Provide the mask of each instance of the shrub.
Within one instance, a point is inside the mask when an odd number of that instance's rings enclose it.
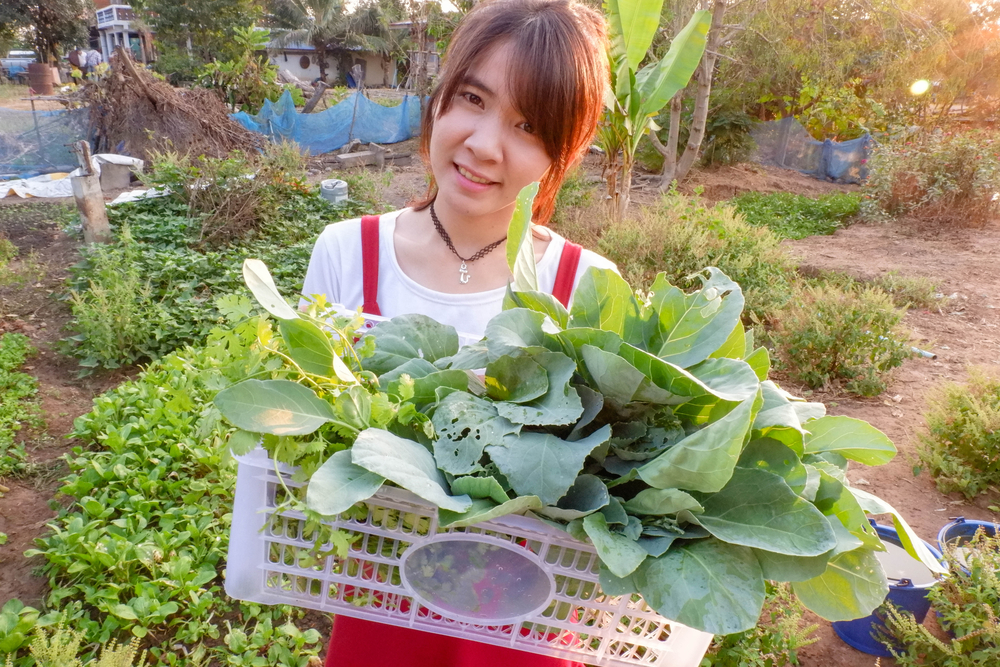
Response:
[[[883,219],[894,216],[909,215],[943,222],[967,225],[983,225],[1000,210],[1000,199],[996,195],[1000,190],[1000,141],[995,133],[974,131],[951,134],[936,131],[924,133],[908,139],[884,143],[875,148],[868,162],[869,176],[863,188],[864,198],[862,208],[864,215],[872,219]]]
[[[82,359],[81,365],[88,368],[98,367],[115,368],[133,363],[151,355],[147,344],[155,335],[156,330],[163,317],[157,303],[153,300],[151,287],[140,266],[138,245],[125,227],[117,244],[95,244],[86,251],[88,269],[85,289],[70,291],[70,302],[73,318],[72,327],[77,333],[66,340],[68,350]]]
[[[890,294],[896,306],[903,309],[916,308],[930,308],[935,306],[940,299],[939,292],[940,287],[937,282],[925,277],[915,276],[905,276],[895,271],[890,271],[873,280],[874,284]]]
[[[947,548],[944,553],[950,573],[927,593],[943,627],[951,633],[952,639],[942,640],[934,636],[921,624],[916,623],[912,615],[889,606],[886,611],[886,626],[893,641],[886,641],[899,667],[992,667],[1000,663],[1000,538],[990,538],[980,532],[968,543],[958,548]]]
[[[925,417],[929,431],[924,437],[921,458],[935,477],[938,488],[943,492],[959,491],[971,498],[1000,482],[1000,379],[988,376],[976,369],[972,369],[967,384],[947,384],[930,402],[930,408]]]
[[[865,396],[874,396],[885,390],[884,373],[898,366],[910,355],[908,346],[899,342],[902,337],[899,327],[903,313],[895,308],[888,294],[875,288],[848,290],[832,285],[799,286],[792,302],[779,314],[777,326],[770,334],[784,369],[790,377],[813,388],[842,385],[848,391]]]
[[[784,238],[799,239],[814,235],[830,234],[846,224],[851,217],[857,214],[860,208],[860,196],[852,193],[836,193],[822,196],[815,199],[790,193],[770,193],[748,192],[733,199],[732,203],[750,225],[768,228],[778,236]]]
[[[700,197],[690,197],[669,193],[657,205],[631,209],[628,218],[616,223],[602,210],[590,209],[575,213],[557,227],[557,231],[577,242],[597,250],[617,265],[624,278],[636,289],[647,289],[658,271],[665,271],[672,284],[687,284],[685,278],[707,266],[716,266],[741,285],[746,296],[748,317],[755,322],[766,321],[787,302],[795,266],[780,246],[780,241],[771,231],[748,225],[732,206],[721,204],[708,207]]]

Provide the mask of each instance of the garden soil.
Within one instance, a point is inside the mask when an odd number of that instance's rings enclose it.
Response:
[[[906,318],[914,346],[936,353],[937,359],[912,358],[893,374],[887,392],[878,398],[860,399],[833,392],[808,392],[785,381],[783,387],[827,403],[830,412],[867,420],[890,436],[901,452],[892,463],[876,468],[852,465],[848,475],[854,485],[877,494],[899,509],[922,537],[933,543],[939,528],[952,517],[961,515],[971,519],[996,520],[987,507],[1000,500],[998,491],[969,503],[960,496],[939,494],[928,474],[917,470],[919,445],[929,398],[944,382],[965,380],[969,366],[975,364],[1000,374],[1000,272],[994,271],[1000,246],[1000,223],[980,229],[939,229],[901,221],[883,225],[855,225],[828,236],[787,242],[787,249],[799,259],[803,272],[842,271],[861,279],[872,279],[893,269],[903,276],[924,276],[937,282],[944,297],[934,309],[910,311]],[[33,250],[44,275],[28,285],[1,288],[0,331],[20,331],[29,335],[42,353],[30,362],[27,371],[39,377],[41,398],[47,424],[44,433],[31,434],[28,449],[33,460],[41,464],[42,473],[29,481],[5,480],[11,491],[0,499],[0,532],[6,532],[11,540],[0,549],[0,605],[14,596],[29,604],[38,604],[46,592],[45,582],[31,573],[39,563],[20,556],[45,529],[45,522],[55,514],[51,505],[65,466],[57,459],[73,445],[64,438],[72,429],[72,419],[88,411],[93,397],[135,373],[134,369],[77,380],[75,364],[54,350],[70,312],[58,298],[68,267],[76,261],[76,242],[36,212],[40,204],[0,200],[0,231],[26,254]],[[789,191],[811,195],[854,188],[815,181],[794,172],[745,165],[695,174],[691,182],[704,186],[704,194],[715,201],[746,191]],[[804,667],[871,667],[877,660],[850,648],[836,638],[829,624],[815,618],[817,642],[799,652]],[[399,206],[423,192],[426,184],[421,166],[400,168],[386,198]],[[652,188],[635,192],[636,201],[657,196]],[[880,664],[889,667],[894,661],[883,659]]]

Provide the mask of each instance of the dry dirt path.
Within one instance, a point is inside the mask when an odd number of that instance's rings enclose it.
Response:
[[[888,465],[872,468],[853,464],[848,475],[853,484],[880,496],[901,511],[920,536],[934,544],[939,528],[955,516],[991,521],[1000,519],[986,507],[997,502],[997,493],[967,502],[961,494],[941,495],[927,471],[913,475],[929,397],[945,382],[963,382],[969,365],[979,365],[992,374],[1000,374],[1000,224],[981,229],[931,229],[902,221],[892,223],[855,225],[831,235],[786,242],[789,251],[799,259],[803,272],[840,271],[862,279],[871,279],[892,270],[904,276],[925,277],[936,281],[945,297],[935,310],[911,310],[904,321],[912,334],[912,345],[936,353],[938,359],[912,358],[894,373],[886,394],[872,399],[846,398],[842,395],[814,394],[812,398],[827,403],[830,413],[865,419],[886,433],[895,442],[900,454]],[[821,640],[801,653],[804,667],[870,667],[876,660],[845,645],[834,635],[828,624],[822,624],[817,634]],[[882,659],[883,667],[895,662]]]

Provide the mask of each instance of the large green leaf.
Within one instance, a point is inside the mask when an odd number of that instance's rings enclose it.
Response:
[[[751,549],[710,539],[679,543],[658,558],[647,558],[632,576],[639,591],[648,605],[665,617],[696,629],[716,634],[730,634],[751,629],[757,624],[765,596],[765,584],[759,564]]]
[[[609,331],[621,336],[625,335],[626,326],[639,318],[639,308],[631,289],[622,277],[610,269],[600,269],[590,266],[581,278],[575,291],[571,310],[570,327],[584,327]]]
[[[439,524],[443,527],[461,527],[468,526],[492,519],[511,514],[521,514],[526,511],[540,508],[543,503],[535,496],[521,496],[508,500],[499,505],[488,499],[473,499],[471,508],[461,513],[443,509],[439,510]]]
[[[755,396],[740,403],[723,418],[700,429],[639,469],[639,476],[654,488],[678,488],[711,493],[722,489],[731,478],[753,416]]]
[[[754,431],[766,436],[770,430],[777,427],[790,428],[799,431],[801,436],[804,432],[798,414],[794,408],[788,394],[771,381],[765,381],[760,384],[764,402],[754,421],[752,427]],[[801,446],[795,449],[800,456],[803,452]]]
[[[453,475],[465,475],[481,470],[479,462],[487,445],[502,445],[505,436],[519,432],[519,427],[498,415],[495,404],[464,392],[454,392],[443,399],[435,411],[431,421],[439,438],[433,443],[434,455],[438,468]]]
[[[747,334],[741,321],[734,326],[729,336],[723,344],[709,356],[712,358],[719,358],[742,359],[746,356],[747,348],[746,350]]]
[[[333,516],[346,511],[356,503],[370,498],[384,483],[385,479],[379,475],[354,464],[349,449],[335,453],[320,466],[309,480],[306,497],[306,505],[311,510],[327,516]]]
[[[687,371],[627,343],[622,343],[617,353],[629,363],[645,375],[657,386],[672,394],[684,397],[694,397],[709,394],[715,395],[707,386]]]
[[[816,454],[826,452],[832,452],[852,460],[868,465],[882,465],[891,460],[896,454],[896,448],[885,434],[866,422],[861,420],[842,416],[827,416],[809,422],[806,428],[808,432],[804,444],[806,454]]]
[[[503,311],[491,319],[485,329],[486,343],[490,360],[509,354],[522,354],[525,348],[539,348],[544,347],[547,341],[543,328],[546,318],[545,314],[522,308],[517,308]]]
[[[366,335],[373,337],[375,344],[375,354],[361,362],[364,368],[379,375],[394,369],[409,360],[420,358],[432,363],[436,360],[456,354],[459,348],[458,335],[454,327],[441,324],[429,317],[418,314],[408,314],[395,317],[390,320],[380,323]]]
[[[651,304],[658,313],[659,332],[651,341],[657,357],[685,369],[704,360],[726,341],[733,328],[739,320],[744,306],[744,299],[741,288],[716,267],[707,267],[708,279],[699,274],[703,282],[701,289],[689,295],[685,294],[675,287],[654,286]]]
[[[571,443],[549,434],[533,432],[507,436],[502,445],[487,445],[487,452],[518,495],[537,495],[544,505],[555,505],[567,492],[573,484],[582,468],[587,455],[610,438],[610,426],[605,426],[587,437]]]
[[[822,575],[825,571],[832,554],[824,554],[810,557],[792,556],[754,549],[755,554],[761,567],[764,578],[771,581],[782,582],[797,582],[809,580]]]
[[[516,403],[524,403],[543,396],[549,388],[547,370],[529,356],[515,356],[505,355],[487,364],[485,380],[488,396],[495,401],[504,401]]]
[[[947,569],[934,557],[924,542],[909,525],[897,510],[880,498],[859,489],[850,488],[851,493],[859,502],[864,511],[874,514],[891,514],[901,545],[910,555],[923,563],[933,572],[941,574],[947,573]]]
[[[538,510],[538,513],[551,518],[566,521],[584,517],[599,510],[609,504],[611,498],[607,488],[603,481],[595,475],[584,474],[578,476],[573,484],[555,507],[544,507]]]
[[[656,516],[669,515],[685,510],[695,513],[701,513],[703,509],[702,505],[691,495],[678,489],[658,489],[652,488],[642,490],[635,496],[624,503],[624,508],[631,514]]]
[[[647,65],[636,74],[635,85],[637,96],[641,101],[638,118],[654,116],[671,100],[676,93],[685,88],[696,70],[705,50],[707,37],[711,24],[711,11],[700,10],[695,12],[687,25],[674,38],[668,51],[658,62]]]
[[[385,478],[443,509],[458,512],[466,512],[471,506],[473,501],[467,496],[454,497],[448,494],[445,476],[437,469],[433,455],[420,444],[397,436],[385,430],[371,428],[360,433],[350,451],[353,463]]]
[[[745,362],[741,360],[725,358],[712,358],[701,362],[687,369],[690,373],[707,387],[711,393],[723,400],[730,401],[741,401],[756,394],[759,388],[760,384],[752,368]]]
[[[816,578],[792,583],[792,589],[800,601],[813,612],[830,621],[851,620],[867,616],[883,602],[888,592],[888,584],[883,570],[873,551],[866,549],[859,549],[834,556],[830,560],[824,573]]]
[[[260,260],[247,258],[244,262],[242,271],[245,282],[258,302],[268,313],[281,320],[297,319],[299,315],[283,298],[277,288],[266,265]]]
[[[779,475],[794,492],[801,493],[807,484],[808,476],[807,470],[793,450],[779,441],[769,438],[757,438],[747,443],[740,455],[737,465],[746,468],[761,469]]]
[[[506,248],[506,255],[508,266],[513,276],[513,289],[520,291],[538,291],[531,218],[532,218],[532,205],[539,188],[539,182],[534,182],[522,188],[517,197],[514,211],[508,229]]]
[[[255,433],[267,433],[275,435],[305,435],[313,432],[325,423],[337,420],[332,405],[318,397],[312,390],[297,383],[285,380],[263,380],[249,379],[225,389],[216,394],[214,402],[224,417],[237,427]]]
[[[514,291],[508,286],[503,305],[504,310],[516,308],[524,308],[547,315],[561,328],[568,326],[569,314],[564,305],[557,300],[553,295],[547,293],[534,291]]]
[[[289,356],[303,371],[325,377],[339,377],[342,381],[355,382],[354,377],[335,353],[329,337],[316,325],[300,318],[279,320],[279,330],[288,350]]]
[[[705,510],[697,518],[698,523],[717,538],[725,542],[792,556],[819,556],[836,547],[836,538],[825,516],[810,503],[796,495],[780,476],[760,469],[736,468],[728,484],[719,492],[701,499]]]
[[[495,404],[500,415],[517,424],[546,426],[574,424],[583,413],[583,406],[579,395],[570,382],[576,370],[576,363],[561,352],[537,351],[530,356],[546,370],[548,381],[548,391],[538,399],[519,404],[504,402],[500,402]]]
[[[629,68],[633,71],[637,70],[648,50],[659,26],[663,0],[607,0],[606,7],[612,45],[612,52],[615,56],[624,58]]]
[[[597,512],[584,517],[583,526],[585,531],[592,542],[603,564],[617,577],[621,578],[629,576],[647,558],[647,552],[634,540],[620,533],[613,532],[609,529],[607,521],[603,514]]]
[[[590,345],[583,345],[580,349],[580,354],[587,370],[593,379],[597,388],[605,399],[611,399],[623,405],[636,400],[662,404],[668,404],[673,395],[656,386],[641,372],[618,355]]]
[[[506,503],[509,498],[501,485],[496,478],[491,476],[483,477],[476,477],[467,476],[455,478],[452,482],[451,487],[452,493],[456,495],[468,495],[474,499],[491,499],[498,504]]]

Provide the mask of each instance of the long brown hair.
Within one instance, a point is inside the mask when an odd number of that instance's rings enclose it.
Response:
[[[512,61],[507,74],[513,103],[540,138],[552,163],[542,180],[533,207],[533,219],[536,224],[547,224],[554,210],[556,195],[567,173],[585,154],[594,135],[602,109],[608,78],[608,64],[606,52],[606,28],[603,17],[597,12],[572,0],[493,0],[480,3],[464,17],[452,37],[436,87],[424,109],[421,125],[421,154],[428,165],[431,138],[436,118],[447,112],[470,71],[501,44],[511,44]],[[414,206],[418,210],[425,208],[436,198],[437,187],[432,174],[427,196]]]

